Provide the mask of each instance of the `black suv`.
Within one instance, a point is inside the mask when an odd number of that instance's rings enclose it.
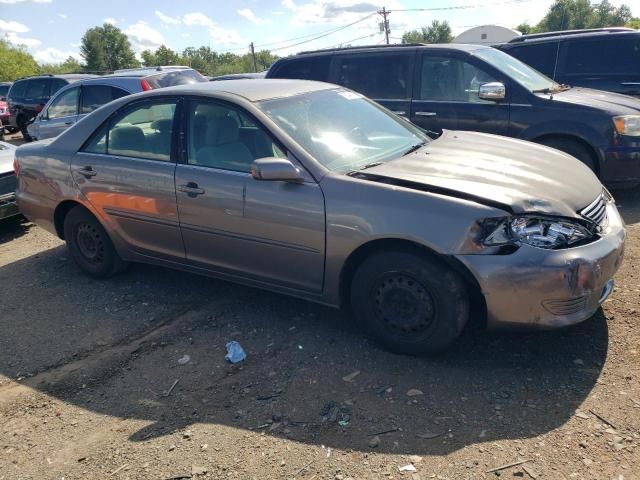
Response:
[[[65,74],[61,75],[45,75],[26,77],[15,81],[12,85],[8,92],[7,101],[10,114],[9,121],[10,126],[14,128],[18,128],[22,133],[25,140],[30,140],[26,127],[42,109],[52,95],[65,86],[78,80],[86,78],[95,77],[95,75],[81,74]]]
[[[591,88],[640,97],[640,31],[623,28],[599,29],[550,32],[517,37],[507,43],[494,46],[519,59],[560,83]]]
[[[353,48],[308,52],[281,59],[275,63],[267,73],[267,78],[292,78],[325,81],[344,86],[370,97],[397,114],[405,117],[423,129],[437,134],[443,130],[470,130],[504,135],[537,142],[567,152],[587,164],[608,184],[640,184],[640,99],[595,90],[571,88],[557,83],[520,61],[499,50],[484,46],[445,44],[439,45],[414,45]]]

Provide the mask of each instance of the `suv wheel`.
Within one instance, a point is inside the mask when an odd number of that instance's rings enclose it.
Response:
[[[22,134],[23,138],[26,142],[30,142],[34,139],[29,135],[27,128],[28,123],[27,122],[23,117],[20,117],[17,122],[18,126],[18,128]]]
[[[353,278],[351,288],[351,306],[358,323],[374,340],[388,350],[401,354],[418,355],[438,352],[450,346],[460,335],[469,315],[469,303],[467,289],[460,276],[438,259],[411,252],[391,251],[376,254],[366,259],[358,268]]]
[[[64,226],[64,233],[67,246],[71,256],[75,262],[85,273],[97,278],[106,278],[124,270],[127,264],[120,258],[113,245],[110,238],[102,226],[94,216],[83,207],[79,206],[70,210],[65,217]]]

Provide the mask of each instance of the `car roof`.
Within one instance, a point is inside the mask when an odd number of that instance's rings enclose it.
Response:
[[[229,74],[209,77],[209,81],[229,80],[234,79],[261,79],[265,77],[266,71],[260,72],[253,72],[243,73]]]
[[[131,89],[131,87],[140,87],[138,88],[133,88],[134,94],[141,90],[140,78],[135,76],[97,76],[99,77],[94,77],[82,79],[69,84],[57,91],[54,95],[55,96],[68,89],[86,85],[103,85]]]
[[[81,74],[52,74],[36,75],[24,77],[16,80],[16,82],[27,80],[43,78],[59,78],[72,81],[76,81],[88,78],[96,78],[99,76],[92,74],[85,74],[79,73]]]
[[[306,80],[272,79],[265,79],[257,81],[253,79],[239,79],[216,82],[204,82],[186,85],[173,86],[146,92],[142,95],[148,96],[153,95],[182,94],[203,95],[221,93],[236,95],[244,98],[252,102],[257,102],[270,99],[289,97],[311,92],[339,88],[338,86],[326,83]]]
[[[527,44],[548,41],[556,41],[559,39],[588,38],[592,37],[628,35],[640,34],[640,32],[636,30],[624,27],[612,27],[610,28],[589,29],[577,30],[571,30],[548,32],[524,35],[512,39],[508,42],[499,45],[504,46],[515,46],[521,44]]]
[[[112,73],[104,76],[109,77],[119,77],[123,76],[136,77],[143,77],[157,75],[164,73],[171,72],[179,71],[194,70],[190,67],[184,66],[167,66],[163,67],[145,67],[126,69],[117,70]]]
[[[346,54],[351,53],[360,53],[372,51],[400,51],[409,48],[447,49],[450,50],[467,51],[468,52],[480,49],[490,48],[490,46],[466,44],[433,44],[414,43],[410,44],[380,45],[359,46],[305,51],[301,52],[292,57],[285,57],[283,60],[294,58],[298,56],[315,55],[342,53]]]

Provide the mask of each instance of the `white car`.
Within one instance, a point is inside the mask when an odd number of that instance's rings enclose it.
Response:
[[[16,177],[13,167],[13,163],[16,147],[6,142],[0,142],[0,220],[20,214],[15,201]]]

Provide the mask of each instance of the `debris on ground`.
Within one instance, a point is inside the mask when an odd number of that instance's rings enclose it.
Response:
[[[246,353],[242,347],[236,340],[226,343],[226,347],[227,353],[225,356],[225,360],[233,364],[238,363],[246,359]]]
[[[398,467],[400,472],[417,472],[417,471],[416,467],[412,464],[408,464],[400,467]]]
[[[496,472],[506,469],[521,465],[523,464],[531,461],[531,459],[527,459],[519,461],[503,465],[487,470],[485,473],[489,473]]]
[[[342,380],[346,382],[353,382],[356,377],[361,373],[358,369],[350,374],[343,377]]]
[[[190,356],[185,354],[184,356],[177,360],[179,365],[184,365],[188,364],[191,360],[191,358]]]
[[[411,397],[415,396],[419,396],[423,395],[423,392],[421,390],[417,389],[411,389],[407,391],[407,396]]]

